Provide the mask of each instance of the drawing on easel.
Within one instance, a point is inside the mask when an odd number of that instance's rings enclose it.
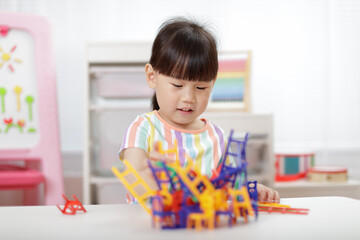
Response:
[[[15,70],[13,63],[22,63],[22,60],[18,58],[12,56],[15,51],[17,47],[15,44],[14,46],[12,46],[10,51],[9,52],[5,52],[1,46],[0,47],[1,60],[0,65],[0,69],[3,65],[7,65],[7,66],[11,72],[14,72]]]
[[[39,139],[38,130],[38,118],[36,113],[37,109],[36,103],[37,89],[35,70],[35,65],[34,40],[31,34],[20,29],[13,29],[6,26],[0,26],[0,136],[1,148],[13,149],[20,148],[30,148],[36,145]]]
[[[236,52],[224,52],[220,53],[218,58],[219,66],[218,74],[212,93],[211,99],[209,105],[210,108],[223,109],[234,109],[246,111],[250,111],[250,73],[251,51],[238,51]]]

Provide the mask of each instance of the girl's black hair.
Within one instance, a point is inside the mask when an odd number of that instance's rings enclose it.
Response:
[[[150,59],[150,63],[155,71],[157,71],[161,74],[178,79],[193,81],[211,81],[215,79],[218,71],[218,56],[216,42],[212,34],[202,25],[194,21],[184,18],[173,18],[162,24],[152,46],[152,54]],[[159,106],[156,97],[155,93],[152,98],[152,106],[153,110],[159,110]]]

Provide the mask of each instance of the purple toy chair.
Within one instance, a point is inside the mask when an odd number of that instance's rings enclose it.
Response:
[[[61,160],[58,121],[56,85],[54,63],[54,58],[51,43],[49,23],[42,17],[24,14],[0,12],[0,190],[9,189],[24,189],[24,205],[39,205],[39,185],[44,185],[44,205],[54,205],[62,203],[63,185],[62,164]]]

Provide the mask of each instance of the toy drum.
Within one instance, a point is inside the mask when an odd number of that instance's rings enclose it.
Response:
[[[341,167],[321,166],[317,167],[310,168],[307,175],[309,181],[316,182],[346,182],[348,179],[347,172],[347,168]]]
[[[315,154],[312,152],[306,152],[304,153],[279,153],[275,154],[276,160],[275,165],[276,173],[275,177],[275,181],[292,181],[300,179],[305,178],[309,169],[314,166]]]

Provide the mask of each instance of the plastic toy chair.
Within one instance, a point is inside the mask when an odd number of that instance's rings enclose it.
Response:
[[[54,57],[51,45],[50,32],[50,25],[44,18],[32,15],[24,14],[1,12],[0,17],[0,116],[0,190],[7,189],[24,189],[24,205],[35,205],[39,204],[38,198],[39,184],[44,183],[44,205],[54,205],[62,203],[63,181],[58,123],[57,100],[54,63]],[[23,166],[17,166],[12,163],[16,161],[23,161]],[[13,46],[10,50],[7,46]],[[27,96],[24,94],[32,94]]]

